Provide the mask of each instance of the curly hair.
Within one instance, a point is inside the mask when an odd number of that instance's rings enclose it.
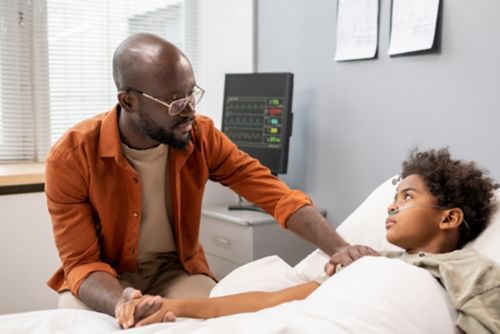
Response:
[[[464,224],[460,224],[458,248],[463,247],[467,242],[476,238],[486,227],[488,221],[494,209],[494,191],[500,186],[488,175],[488,171],[480,168],[473,162],[468,162],[452,159],[448,147],[437,150],[433,149],[419,152],[418,149],[414,149],[407,160],[402,162],[402,179],[415,173],[421,177],[431,193],[436,197],[438,205],[448,208],[459,208],[463,211],[465,220],[469,228]]]

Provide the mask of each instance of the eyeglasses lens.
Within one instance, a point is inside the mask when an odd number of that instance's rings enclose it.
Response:
[[[170,107],[170,113],[174,115],[175,115],[183,111],[185,108],[188,102],[188,98],[184,98],[172,102],[171,106]]]
[[[198,90],[194,92],[191,95],[184,98],[173,101],[170,107],[170,114],[172,115],[176,115],[180,113],[186,108],[187,104],[191,104],[192,108],[193,107],[198,104],[201,99],[202,95],[203,97],[202,91]]]

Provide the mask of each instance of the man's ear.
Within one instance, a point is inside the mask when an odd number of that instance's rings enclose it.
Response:
[[[124,91],[122,91],[117,94],[117,98],[119,103],[122,108],[123,109],[129,112],[133,112],[137,110],[138,106],[138,101],[136,97],[134,95]]]
[[[463,211],[459,208],[450,208],[452,209],[448,209],[443,212],[443,217],[441,221],[439,226],[441,230],[445,230],[458,229],[461,224],[462,223],[463,223],[464,216]]]

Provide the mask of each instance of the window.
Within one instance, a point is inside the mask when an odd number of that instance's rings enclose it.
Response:
[[[33,160],[36,141],[38,134],[35,128],[35,117],[37,117],[35,106],[43,97],[33,92],[34,79],[39,73],[31,66],[35,61],[34,56],[38,51],[39,44],[34,42],[34,31],[39,29],[34,26],[40,23],[34,19],[35,8],[26,1],[12,1],[0,0],[0,160]],[[42,56],[39,61],[43,62]]]
[[[222,97],[222,80],[226,71],[248,72],[253,70],[253,0],[240,1],[222,0],[211,1],[210,5],[198,0],[35,0],[0,0],[0,163],[26,161],[43,161],[50,147],[66,130],[79,121],[109,109],[116,103],[116,90],[112,77],[112,55],[116,47],[126,36],[136,32],[151,32],[162,36],[175,44],[185,52],[193,64],[198,83],[207,90],[208,102],[203,102],[199,111],[220,109],[218,104]],[[230,41],[235,47],[228,53],[223,42]],[[215,39],[220,45],[214,48],[206,43]],[[217,111],[213,115],[217,118],[221,111]],[[212,85],[207,88],[204,82]],[[228,23],[232,29],[225,28]]]

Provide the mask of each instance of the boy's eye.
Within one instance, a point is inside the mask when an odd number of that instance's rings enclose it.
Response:
[[[403,198],[405,199],[403,200],[407,200],[412,198],[413,197],[409,194],[404,194]]]

